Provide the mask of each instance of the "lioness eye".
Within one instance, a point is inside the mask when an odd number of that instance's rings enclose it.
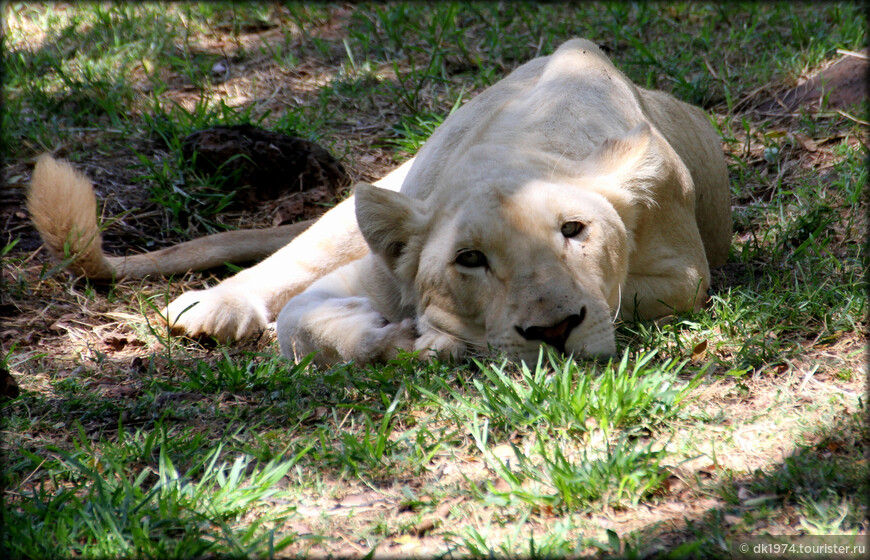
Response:
[[[487,260],[485,256],[482,252],[475,250],[462,250],[457,254],[455,262],[460,265],[471,268],[486,266],[487,264]]]
[[[562,235],[566,238],[570,238],[574,237],[582,232],[585,226],[582,222],[574,221],[570,221],[565,223],[561,227],[561,231]]]

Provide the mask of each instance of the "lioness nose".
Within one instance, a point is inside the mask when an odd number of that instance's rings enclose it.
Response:
[[[532,326],[525,328],[518,326],[515,327],[518,333],[527,340],[539,340],[549,345],[554,347],[561,352],[565,353],[565,344],[570,334],[574,328],[581,324],[585,317],[586,311],[585,306],[581,309],[579,314],[573,314],[553,325],[545,327],[537,326]]]

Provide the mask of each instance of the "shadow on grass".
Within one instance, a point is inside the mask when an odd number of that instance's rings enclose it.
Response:
[[[834,426],[823,426],[815,433],[805,434],[806,443],[798,444],[795,450],[781,462],[747,475],[731,475],[725,480],[705,488],[707,494],[724,498],[725,505],[704,510],[675,523],[676,528],[655,527],[643,530],[634,535],[638,542],[658,542],[650,550],[640,551],[643,558],[732,558],[732,545],[746,539],[769,535],[867,535],[870,503],[870,471],[868,467],[867,453],[870,448],[870,432],[862,413],[854,413],[838,420]],[[864,542],[867,537],[858,537],[858,542]]]

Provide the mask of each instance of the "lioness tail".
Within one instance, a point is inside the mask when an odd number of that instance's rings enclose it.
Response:
[[[104,254],[96,210],[96,198],[92,183],[68,163],[43,154],[37,161],[27,199],[27,206],[34,224],[50,252],[59,259],[68,259],[67,268],[76,275],[97,280],[136,278],[152,275],[182,274],[194,270],[200,270],[225,264],[255,261],[267,257],[303,232],[314,220],[265,229],[228,231],[199,238],[160,250],[127,257],[113,257]]]
[[[57,160],[47,155],[38,157],[27,198],[27,206],[33,222],[50,252],[59,259],[71,259],[67,266],[75,274],[96,279],[110,279],[113,275],[113,268],[102,251],[102,242],[97,221],[95,194],[91,182],[66,162]]]

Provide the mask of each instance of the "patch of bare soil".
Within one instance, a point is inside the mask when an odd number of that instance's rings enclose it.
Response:
[[[761,113],[772,116],[782,116],[802,110],[815,111],[822,109],[848,111],[861,104],[868,96],[868,72],[870,72],[870,48],[857,52],[843,52],[839,58],[802,80],[795,86],[759,103],[756,110]]]

